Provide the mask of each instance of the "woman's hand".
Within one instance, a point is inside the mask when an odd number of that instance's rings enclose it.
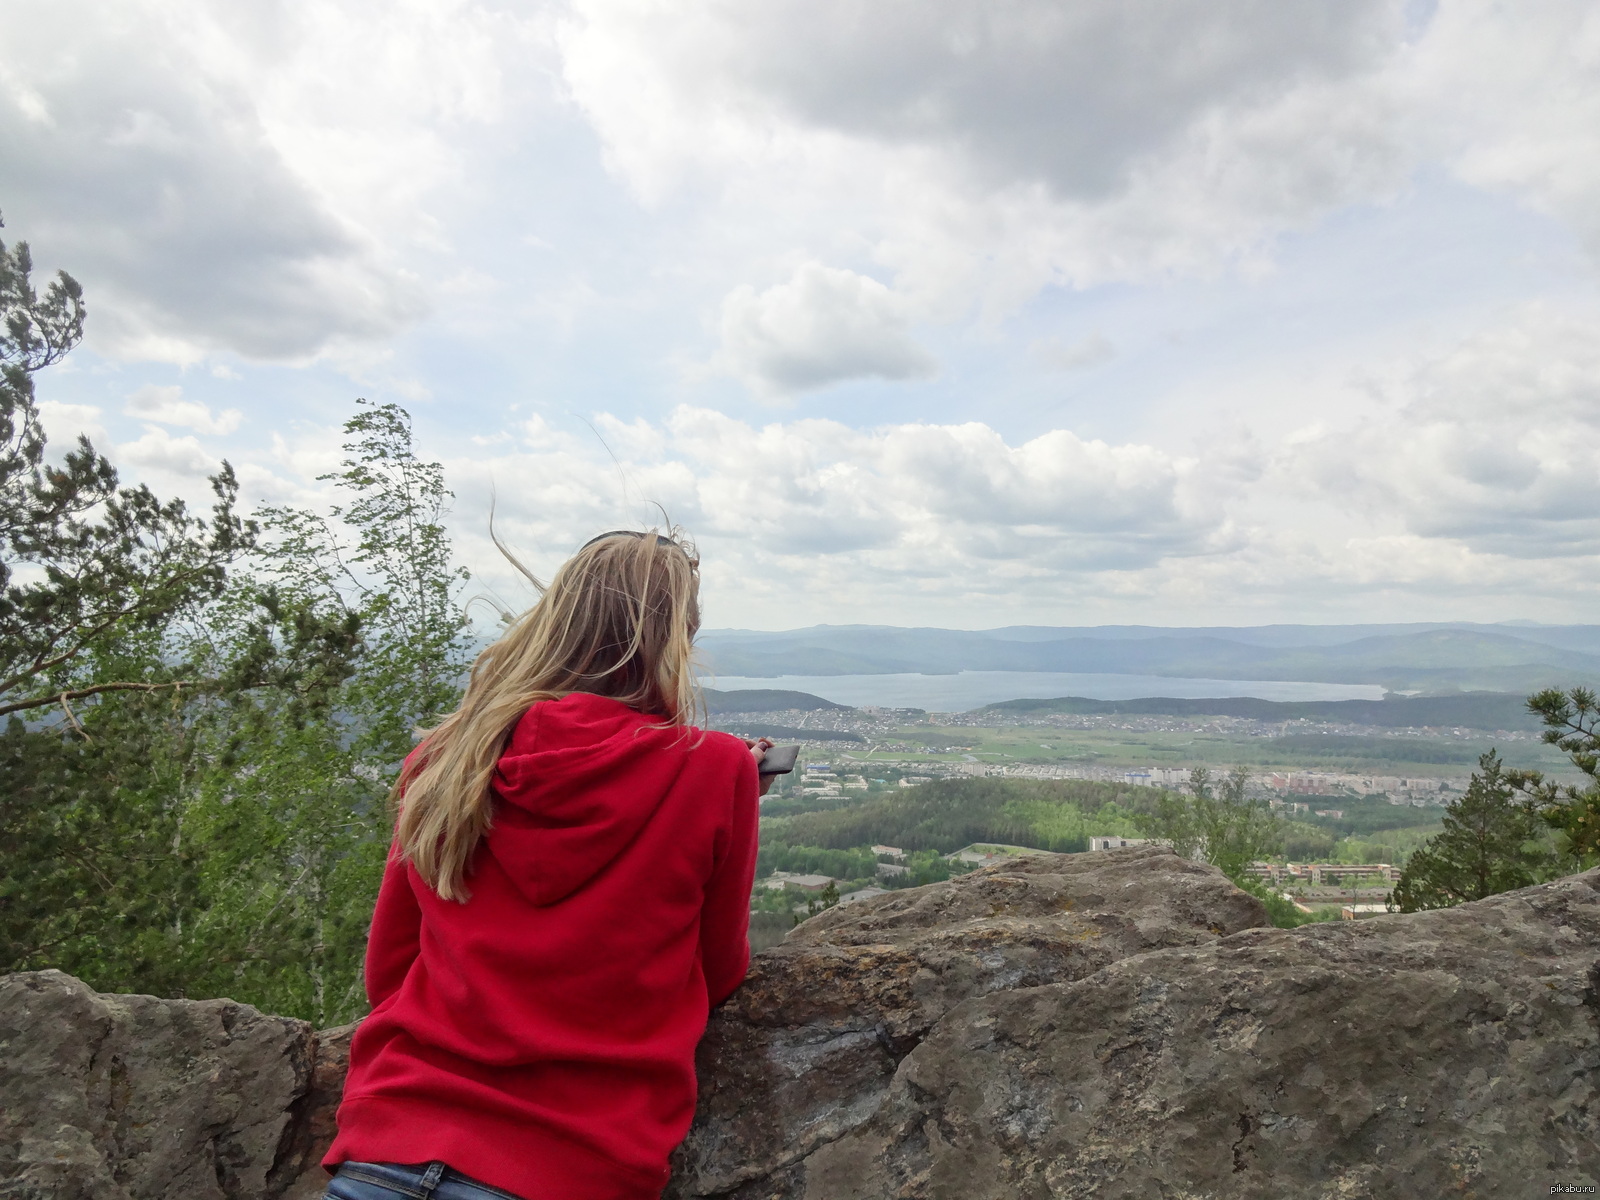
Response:
[[[749,748],[758,766],[763,761],[766,750],[772,747],[774,743],[771,738],[762,737],[755,739],[746,738],[742,739]],[[777,778],[775,775],[761,775],[758,771],[759,787],[758,796],[765,796]]]

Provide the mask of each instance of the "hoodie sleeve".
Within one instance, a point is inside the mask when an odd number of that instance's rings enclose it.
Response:
[[[750,902],[758,850],[759,783],[755,762],[746,752],[736,780],[729,835],[716,862],[707,888],[701,924],[702,961],[710,1004],[713,1008],[725,1001],[742,982],[748,968],[750,955],[748,937]]]
[[[391,847],[372,922],[365,960],[365,982],[369,1003],[375,1008],[399,990],[419,952],[421,911],[410,882],[408,868],[396,841]]]

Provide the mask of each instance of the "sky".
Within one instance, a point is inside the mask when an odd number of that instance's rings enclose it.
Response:
[[[0,237],[30,242],[40,274],[64,267],[83,283],[91,312],[84,345],[36,381],[53,445],[86,431],[128,479],[202,502],[219,461],[234,463],[248,502],[321,506],[357,396],[407,408],[421,456],[442,461],[455,496],[449,526],[477,589],[512,607],[528,601],[490,542],[488,521],[542,575],[596,531],[672,519],[701,549],[707,625],[765,630],[832,622],[947,626],[1594,619],[1600,538],[1600,8],[1585,0],[875,0],[557,0],[538,4],[450,0],[0,0]]]

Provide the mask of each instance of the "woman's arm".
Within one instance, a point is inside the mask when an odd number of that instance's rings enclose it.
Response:
[[[711,1007],[715,1007],[728,998],[744,979],[749,963],[748,931],[751,893],[758,851],[759,785],[755,758],[745,757],[736,780],[729,836],[715,865],[706,893],[701,926],[702,963]]]
[[[399,990],[419,952],[421,911],[410,883],[408,868],[397,841],[391,847],[372,922],[365,960],[365,981],[369,1002],[375,1008]]]

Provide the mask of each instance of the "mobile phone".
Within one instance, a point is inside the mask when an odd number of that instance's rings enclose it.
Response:
[[[789,773],[794,770],[800,748],[798,745],[770,746],[758,766],[760,775],[776,775]]]

